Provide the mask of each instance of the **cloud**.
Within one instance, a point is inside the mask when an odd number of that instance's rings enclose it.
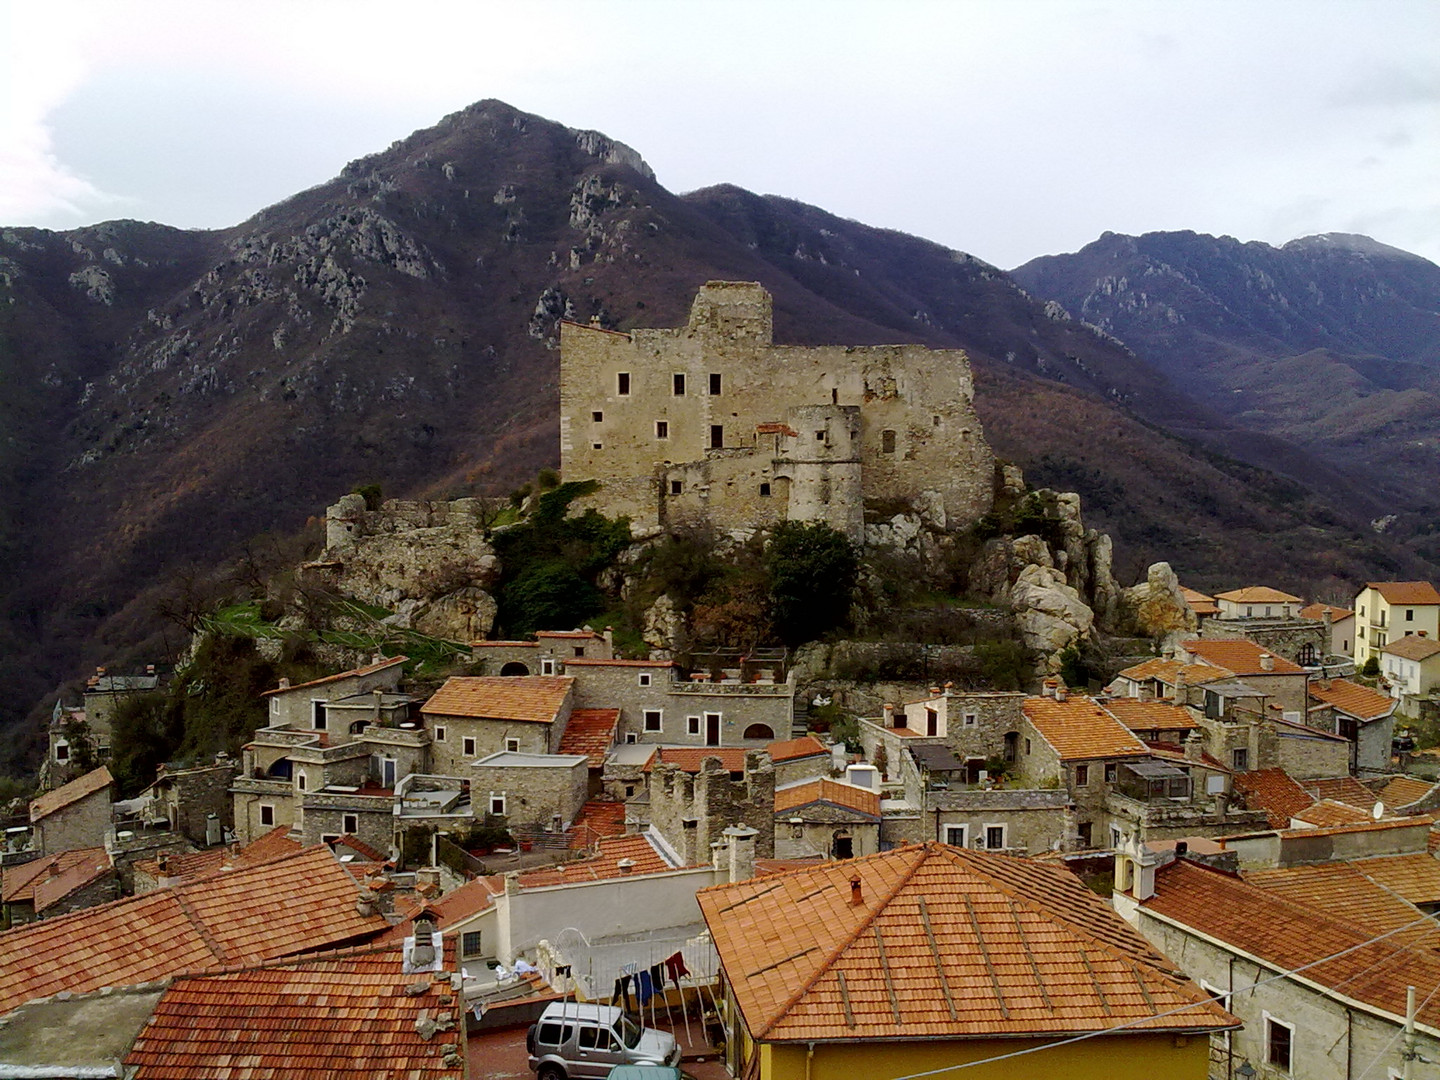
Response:
[[[1329,104],[1341,108],[1387,108],[1434,105],[1440,104],[1440,68],[1417,65],[1409,68],[1391,67],[1373,67],[1330,95]]]

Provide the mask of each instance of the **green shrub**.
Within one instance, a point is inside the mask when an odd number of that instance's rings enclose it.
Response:
[[[768,576],[774,627],[782,641],[792,647],[820,637],[847,624],[858,575],[859,561],[855,547],[847,537],[826,524],[787,521],[776,526],[765,552],[764,566]]]

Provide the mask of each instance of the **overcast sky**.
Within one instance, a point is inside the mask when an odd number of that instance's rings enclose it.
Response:
[[[463,2],[152,0],[0,0],[0,225],[76,226],[124,216],[193,228],[227,227],[472,102],[490,96],[573,127],[596,128],[638,150],[673,192],[726,182],[815,204],[846,217],[918,234],[1008,268],[1038,255],[1075,250],[1103,233],[1187,229],[1276,243],[1319,232],[1360,232],[1440,262],[1440,4],[1433,0],[1174,2],[927,0],[630,0]]]

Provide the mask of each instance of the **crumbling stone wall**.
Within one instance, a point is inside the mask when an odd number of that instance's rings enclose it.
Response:
[[[193,843],[202,846],[207,844],[207,822],[210,814],[215,814],[222,829],[233,827],[233,800],[230,793],[230,787],[239,770],[239,762],[222,754],[213,765],[170,772],[163,765],[153,789],[158,803],[171,823],[171,827]]]
[[[1250,640],[1274,655],[1296,663],[1313,664],[1322,660],[1331,650],[1329,636],[1323,623],[1304,619],[1230,619],[1210,618],[1201,627],[1200,638],[1210,640]]]
[[[698,774],[692,775],[669,763],[658,764],[649,776],[649,820],[690,865],[710,861],[712,843],[721,842],[723,829],[740,824],[757,830],[754,855],[758,858],[774,858],[774,808],[775,770],[767,752],[752,750],[746,754],[743,776],[734,780],[715,757],[705,759]]]

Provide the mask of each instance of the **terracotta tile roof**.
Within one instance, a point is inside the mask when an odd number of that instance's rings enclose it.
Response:
[[[324,948],[386,929],[383,916],[360,916],[356,910],[357,885],[322,844],[281,860],[252,868],[221,872],[203,880],[116,901],[0,934],[0,1014],[30,999],[65,990],[80,993],[108,986],[152,981],[182,972],[204,972]]]
[[[180,884],[206,876],[220,869],[255,866],[294,854],[302,849],[302,843],[287,838],[291,826],[279,826],[236,851],[221,846],[198,852],[172,854],[168,857],[166,872],[162,876],[157,859],[137,861],[133,866],[155,878],[166,877],[174,884]]]
[[[1369,878],[1351,862],[1334,862],[1298,867],[1242,871],[1241,878],[1251,885],[1268,890],[1320,913],[1328,913],[1373,934],[1399,930],[1415,922],[1422,914],[1417,908]],[[1433,928],[1420,927],[1419,934],[1434,935]],[[1413,931],[1402,931],[1402,936],[1414,936]]]
[[[1114,716],[1130,730],[1189,730],[1199,728],[1200,724],[1185,708],[1168,701],[1145,701],[1137,699],[1116,698],[1103,704],[1103,708]]]
[[[250,844],[241,849],[238,861],[246,865],[255,865],[298,852],[304,847],[300,842],[289,839],[290,826],[278,826],[257,838]]]
[[[1416,853],[1386,856],[1355,860],[1350,863],[1353,868],[1410,903],[1418,906],[1440,904],[1440,862],[1431,853]]]
[[[1401,1018],[1405,1017],[1406,985],[1440,986],[1440,957],[1432,947],[1440,941],[1440,932],[1431,929],[1427,942],[1384,940],[1365,944],[1377,932],[1338,913],[1334,915],[1290,900],[1273,890],[1259,888],[1226,874],[1181,859],[1157,872],[1157,895],[1143,903],[1144,909],[1198,930],[1282,970],[1291,970],[1351,948],[1355,950],[1307,969],[1304,977]],[[1440,1025],[1440,995],[1433,996],[1419,1014],[1419,1021],[1433,1028]]]
[[[1434,790],[1434,783],[1407,776],[1397,776],[1392,779],[1379,791],[1378,796],[1388,810],[1394,811],[1412,804],[1423,798]]]
[[[103,853],[88,860],[78,863],[56,875],[48,875],[35,883],[33,898],[34,908],[37,914],[45,912],[55,904],[100,878],[114,875],[114,869],[108,854]]]
[[[797,870],[811,869],[828,861],[825,856],[818,855],[803,858],[785,859],[757,859],[755,864],[756,876],[761,877]]]
[[[1392,641],[1381,649],[1382,653],[1390,654],[1418,662],[1426,660],[1440,653],[1440,640],[1424,637],[1414,634],[1408,634],[1398,640]]]
[[[756,434],[781,434],[791,437],[798,437],[798,432],[783,422],[763,422],[756,425]]]
[[[829,750],[814,737],[807,735],[800,738],[773,742],[766,747],[773,761],[777,763],[819,755],[829,755]]]
[[[1429,581],[1410,581],[1406,582],[1368,582],[1366,588],[1377,591],[1390,605],[1415,605],[1420,606],[1440,604],[1440,594]]]
[[[974,1038],[1086,1032],[1133,1022],[1139,1030],[1210,1030],[1233,1027],[1236,1021],[1211,1003],[1159,1020],[1157,1014],[1203,1001],[1205,995],[1073,875],[1061,867],[937,844],[928,844],[702,890],[696,895],[750,1033],[762,1040]],[[852,879],[859,882],[860,903],[852,901]]]
[[[783,813],[789,814],[797,809],[823,802],[864,814],[879,820],[881,813],[879,793],[827,778],[819,778],[776,790],[774,798],[774,808],[777,816]]]
[[[602,839],[597,843],[597,853],[590,857],[553,868],[520,874],[519,882],[522,887],[530,888],[581,883],[665,872],[677,869],[668,862],[642,833]],[[618,865],[622,860],[629,860],[634,864],[625,869]]]
[[[626,835],[626,806],[623,801],[591,800],[583,805],[573,827],[570,846],[572,850],[588,849],[596,840],[605,837]]]
[[[1269,587],[1261,586],[1251,586],[1216,594],[1215,600],[1224,600],[1235,603],[1299,603],[1301,598]]]
[[[1376,794],[1352,776],[1346,775],[1337,777],[1306,780],[1301,783],[1306,791],[1317,799],[1338,801],[1365,811],[1368,816],[1379,799]]]
[[[156,879],[163,877],[176,880],[172,883],[180,883],[213,873],[226,864],[227,849],[222,846],[202,851],[167,854],[166,870],[162,873],[158,859],[139,860],[134,863],[134,869],[145,873]]]
[[[409,658],[404,655],[391,658],[384,658],[369,665],[285,687],[280,687],[261,693],[260,697],[267,697],[300,689],[323,685],[348,678],[367,676],[407,662]]]
[[[342,845],[371,862],[384,864],[388,859],[387,854],[381,852],[352,834],[343,834],[331,844],[332,850],[336,846]]]
[[[1323,799],[1312,806],[1299,811],[1295,816],[1295,820],[1322,827],[1362,822],[1373,820],[1371,814],[1347,803],[1331,799]]]
[[[1154,679],[1173,686],[1177,676],[1183,674],[1187,684],[1196,685],[1229,677],[1228,672],[1213,665],[1202,663],[1189,664],[1169,658],[1156,657],[1121,671],[1118,675],[1137,682]]]
[[[1219,608],[1215,598],[1195,590],[1182,586],[1180,591],[1187,604],[1196,615],[1211,615],[1218,614]]]
[[[1222,668],[1237,676],[1247,676],[1303,673],[1305,669],[1280,656],[1271,654],[1255,643],[1247,640],[1193,640],[1182,642],[1181,648],[1208,664]],[[1269,655],[1273,664],[1272,670],[1266,671],[1261,666],[1261,654]]]
[[[566,666],[601,666],[659,668],[671,668],[675,666],[673,661],[585,658],[566,658],[564,662]]]
[[[1148,748],[1117,719],[1089,698],[1076,696],[1063,701],[1040,697],[1025,698],[1022,707],[1024,714],[1040,735],[1055,749],[1062,761],[1148,754]]]
[[[1297,612],[1300,617],[1317,621],[1323,621],[1324,615],[1327,609],[1331,616],[1332,622],[1339,622],[1354,616],[1354,611],[1320,603],[1315,603],[1302,608]]]
[[[397,900],[397,910],[404,918],[375,939],[376,944],[398,943],[413,932],[414,919],[423,910],[427,910],[435,920],[436,929],[443,931],[492,907],[495,899],[505,891],[505,876],[497,874],[476,878],[455,889],[434,901],[415,899]]]
[[[1308,689],[1311,697],[1361,721],[1370,721],[1388,716],[1397,706],[1397,700],[1372,689],[1344,679],[1332,679],[1327,685],[1320,681],[1310,682]]]
[[[1287,829],[1294,815],[1311,806],[1315,800],[1287,773],[1278,767],[1235,774],[1234,787],[1243,794],[1247,808],[1265,810],[1272,828]]]
[[[66,851],[0,870],[0,902],[33,902],[35,898],[35,887],[49,877],[52,866],[58,874],[63,874],[78,865],[86,865],[100,859],[110,864],[104,848],[88,848]]]
[[[560,754],[585,755],[589,757],[591,768],[603,768],[607,753],[615,743],[615,734],[620,715],[620,709],[573,709],[556,752]]]
[[[403,1077],[407,1080],[458,1080],[465,1075],[462,1002],[444,975],[404,975],[401,948],[393,948],[286,965],[179,979],[164,993],[123,1064],[136,1080],[332,1080],[343,1078]],[[416,1024],[424,1016],[450,1019],[453,1030],[424,1040]],[[446,1065],[438,1044],[458,1041],[462,1055]],[[430,984],[423,993],[411,994],[406,989],[422,981]]]
[[[710,758],[718,758],[726,772],[740,772],[744,771],[746,748],[741,747],[668,747],[657,749],[644,766],[644,771],[648,773],[661,763],[674,765],[688,773],[699,773],[703,760]]]
[[[573,630],[571,631],[537,631],[535,635],[537,639],[545,638],[603,640],[603,635],[589,630]]]
[[[30,822],[34,823],[53,813],[100,791],[115,782],[108,769],[103,765],[70,782],[31,801],[29,805]]]
[[[479,677],[456,676],[450,678],[422,707],[422,712],[427,715],[492,719],[544,723],[553,723],[574,683],[574,678],[561,676]]]

